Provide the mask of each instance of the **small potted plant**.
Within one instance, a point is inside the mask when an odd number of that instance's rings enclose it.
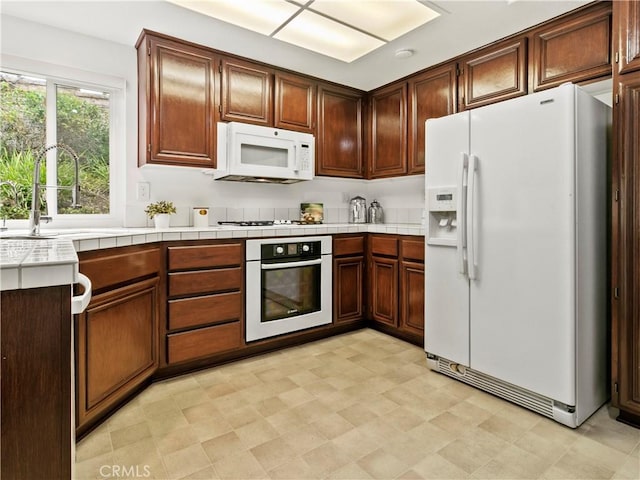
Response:
[[[144,209],[149,218],[154,220],[156,229],[161,229],[168,228],[170,223],[170,215],[176,213],[176,209],[173,203],[169,201],[158,201],[150,204]]]

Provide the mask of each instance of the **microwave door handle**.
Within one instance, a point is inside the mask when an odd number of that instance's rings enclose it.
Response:
[[[295,172],[299,172],[300,169],[298,151],[297,144],[295,144],[293,145],[294,165],[294,170]]]
[[[322,258],[318,259],[305,261],[291,262],[285,262],[269,264],[261,264],[261,270],[270,270],[286,268],[290,268],[308,266],[321,264],[323,260]]]

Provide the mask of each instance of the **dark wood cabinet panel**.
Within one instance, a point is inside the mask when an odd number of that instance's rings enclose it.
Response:
[[[612,377],[613,385],[613,404],[620,409],[620,420],[640,426],[640,265],[637,254],[640,250],[640,134],[640,71],[618,76],[618,93],[621,99],[614,109],[615,135],[614,186],[620,189],[619,202],[613,202],[612,269],[612,279],[613,287],[618,289],[618,295],[613,296],[612,314],[613,322],[612,336],[613,368]]]
[[[307,78],[282,72],[276,72],[275,77],[275,111],[274,126],[277,128],[289,129],[309,133],[313,133],[315,128],[316,110],[316,83]]]
[[[640,69],[640,3],[636,0],[617,0],[613,2],[613,12],[614,28],[616,33],[614,43],[614,47],[618,54],[618,73],[625,74]]]
[[[92,289],[94,293],[100,293],[106,289],[152,275],[157,274],[161,268],[161,254],[160,247],[142,246],[93,251],[82,253],[80,271],[92,280]]]
[[[456,62],[435,68],[409,78],[408,85],[408,144],[409,148],[408,157],[408,174],[425,173],[425,120],[455,113],[457,104],[457,89]]]
[[[222,58],[222,106],[221,119],[227,121],[238,121],[270,126],[273,124],[273,86],[272,81],[273,71],[261,65],[236,59]]]
[[[528,93],[527,64],[527,37],[518,37],[494,44],[464,57],[459,62],[461,74],[458,78],[458,86],[460,106],[458,110],[464,110],[524,95]]]
[[[334,296],[334,313],[333,317],[335,322],[342,322],[362,319],[364,311],[363,293],[364,281],[364,255],[351,257],[337,258],[333,260]]]
[[[71,286],[52,287],[1,292],[0,313],[2,320],[0,326],[1,374],[1,420],[0,447],[2,455],[0,470],[2,479],[70,479],[72,470],[71,391]]]
[[[138,48],[139,90],[139,165],[151,163],[205,167],[215,167],[215,147],[216,119],[214,114],[216,102],[217,79],[215,71],[215,59],[209,50],[153,36],[143,36]]]
[[[398,238],[393,235],[370,235],[369,242],[370,250],[373,255],[381,255],[388,256],[397,257],[399,252],[398,249]]]
[[[234,292],[210,295],[190,298],[171,300],[168,303],[168,330],[176,330],[232,321],[242,319],[243,309],[243,300],[241,292]]]
[[[390,258],[372,256],[370,266],[369,279],[370,283],[371,307],[370,315],[372,320],[392,326],[397,327],[398,313],[398,260]]]
[[[611,6],[607,3],[602,3],[577,15],[573,15],[546,25],[533,32],[533,53],[532,58],[534,91],[554,87],[566,82],[577,83],[581,81],[611,76]]]
[[[424,332],[424,309],[425,305],[424,276],[424,264],[422,263],[402,260],[400,267],[400,281],[401,303],[399,329],[423,338]]]
[[[362,93],[321,83],[318,87],[318,122],[316,132],[316,175],[356,178],[363,178],[365,172],[363,154],[363,98]]]
[[[355,236],[334,236],[333,239],[333,249],[332,249],[334,257],[341,256],[360,255],[364,254],[365,244],[365,239],[364,235],[359,235]]]
[[[158,289],[159,279],[155,277],[95,296],[86,310],[77,317],[77,348],[76,357],[78,385],[77,392],[77,428],[82,431],[93,420],[113,408],[145,380],[153,374],[158,364]]]
[[[226,324],[204,328],[197,329],[182,333],[170,334],[167,337],[168,362],[171,364],[183,362],[200,358],[235,349],[241,346],[242,331],[240,321]]]
[[[354,235],[347,234],[333,237],[333,318],[335,323],[340,323],[363,320],[365,308],[364,299],[365,277],[365,234]]]
[[[223,244],[200,246],[172,246],[168,248],[168,266],[169,270],[176,270],[200,268],[220,267],[240,265],[244,262],[244,248],[242,243]]]
[[[170,296],[178,296],[211,293],[221,291],[227,291],[241,288],[244,280],[243,275],[243,270],[240,266],[233,268],[224,268],[209,270],[170,273],[168,276],[168,290]]]
[[[370,99],[369,169],[369,177],[375,178],[407,174],[407,86],[405,82],[400,82],[383,88],[372,93]]]

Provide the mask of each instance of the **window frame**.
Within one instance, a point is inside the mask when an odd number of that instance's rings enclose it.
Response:
[[[58,85],[103,91],[109,94],[109,214],[57,214],[57,189],[47,189],[47,203],[56,206],[49,211],[54,221],[40,225],[42,229],[52,229],[81,227],[106,227],[123,225],[126,189],[126,141],[125,122],[126,80],[111,76],[9,55],[0,55],[0,70],[18,74],[42,78],[46,81],[46,145],[53,143],[56,136],[56,115],[52,116],[50,112],[56,112],[56,86]],[[7,220],[7,226],[11,228],[26,228],[29,220]],[[55,169],[47,168],[47,184],[54,186],[57,174]],[[48,167],[57,160],[55,150],[48,154],[46,161]]]

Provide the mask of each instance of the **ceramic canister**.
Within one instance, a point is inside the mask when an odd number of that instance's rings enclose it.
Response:
[[[193,223],[194,227],[209,227],[209,207],[193,207],[192,211]]]

